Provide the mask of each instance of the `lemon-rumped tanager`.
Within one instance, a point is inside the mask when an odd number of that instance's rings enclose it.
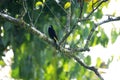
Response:
[[[50,25],[48,29],[48,33],[50,38],[54,40],[55,43],[55,45],[58,40],[56,33],[52,25]]]

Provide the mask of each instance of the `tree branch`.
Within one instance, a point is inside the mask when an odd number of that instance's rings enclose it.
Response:
[[[77,24],[79,21],[80,18],[81,20],[83,10],[84,2],[83,0],[80,0],[80,13],[79,18],[75,23],[71,29],[71,30],[68,31],[59,43],[60,46],[68,37],[74,30],[76,28]],[[68,26],[67,25],[67,27],[68,27]]]
[[[6,14],[4,14],[0,12],[0,17],[16,25],[20,25],[23,29],[24,28],[30,32],[36,35],[40,38],[44,40],[48,43],[55,47],[55,46],[54,42],[43,33],[38,30],[33,26],[29,24],[28,24],[22,20],[20,19],[14,18]],[[72,48],[68,49],[60,47],[57,45],[59,51],[60,49],[61,51],[69,53],[74,52],[78,52],[89,51],[88,45],[91,38],[95,30],[98,26],[103,24],[106,23],[113,21],[117,21],[120,20],[120,17],[111,17],[107,19],[98,23],[94,24],[94,25],[89,34],[84,48],[82,48],[70,49]],[[82,21],[85,21],[86,19],[85,20],[83,19]]]
[[[114,17],[110,16],[110,18],[108,15],[108,19],[105,20],[95,24],[97,25],[95,26],[98,26],[109,22],[118,21],[120,20],[120,16],[118,17]]]
[[[120,20],[120,17],[107,17],[109,18],[105,20],[98,23],[94,23],[94,25],[89,34],[85,45],[84,48],[88,48],[89,43],[92,36],[95,30],[98,26],[109,22],[116,21]]]
[[[20,27],[25,29],[31,33],[37,36],[41,39],[42,39],[47,42],[47,43],[51,45],[60,51],[64,52],[65,53],[71,53],[71,50],[63,48],[64,47],[60,47],[60,46],[55,44],[53,40],[52,40],[43,33],[35,28],[34,26],[27,23],[23,20],[21,19],[14,18],[6,14],[0,12],[0,18],[1,18],[14,24],[15,25],[19,25]]]
[[[25,29],[30,32],[34,34],[40,38],[44,40],[53,46],[54,46],[54,42],[43,33],[36,29],[34,26],[27,23],[23,20],[21,19],[14,18],[6,14],[4,14],[0,12],[0,17],[7,21],[11,22],[12,23],[15,25],[19,25],[20,27]]]
[[[83,5],[81,3],[81,8],[79,18],[72,27],[70,31],[65,34],[65,35],[59,43],[61,45],[68,37],[74,30],[76,27],[79,21],[80,22],[86,20],[90,19],[88,18],[93,14],[91,13],[95,13],[93,12],[98,9],[100,5],[101,7],[102,3],[106,2],[107,1],[109,0],[103,0],[97,5],[98,6],[94,8],[88,15],[88,16],[81,20],[82,13]],[[82,2],[83,2],[84,5],[84,1],[80,0]]]
[[[77,57],[76,56],[72,56],[79,64],[87,69],[91,70],[92,71],[102,80],[104,80],[98,71],[98,69],[96,69],[96,68],[92,66],[88,66],[84,63]]]
[[[77,52],[87,51],[88,49],[88,45],[93,34],[95,30],[98,26],[103,24],[106,23],[113,21],[117,21],[120,20],[120,17],[111,17],[105,20],[95,24],[91,30],[89,35],[88,36],[86,44],[84,48],[82,49],[77,48],[79,49],[68,49],[61,47],[58,45],[57,44],[57,49],[60,51],[64,52],[67,56],[69,56],[74,59],[81,65],[87,69],[91,70],[102,80],[104,80],[99,73],[95,67],[90,67],[85,64],[77,57],[72,54],[68,54],[72,52],[76,52],[79,51]],[[6,14],[4,14],[0,12],[0,18],[10,22],[16,25],[18,25],[23,28],[35,35],[39,37],[39,38],[44,40],[48,43],[55,47],[56,47],[53,41],[49,38],[43,33],[36,29],[34,26],[27,23],[20,19],[14,18]]]
[[[80,60],[81,59],[76,56],[71,54],[64,54],[66,55],[71,58],[72,58],[77,61],[80,65],[89,70],[93,71],[100,79],[100,80],[104,80],[100,73],[99,74],[98,69],[93,66],[89,66],[85,64],[85,63]]]

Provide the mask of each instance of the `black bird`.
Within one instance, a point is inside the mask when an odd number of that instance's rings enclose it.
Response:
[[[51,39],[53,39],[56,44],[56,41],[58,41],[58,39],[56,35],[55,30],[54,30],[52,25],[50,25],[48,29],[48,33]]]

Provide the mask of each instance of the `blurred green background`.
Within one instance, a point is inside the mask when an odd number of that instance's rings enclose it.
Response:
[[[2,19],[0,19],[0,28],[1,26],[0,33],[0,44],[0,53],[1,65],[3,65],[2,61],[3,61],[1,57],[5,55],[2,53],[6,50],[8,46],[13,50],[14,54],[13,62],[11,66],[12,70],[11,74],[12,78],[16,79],[31,80],[75,80],[99,80],[99,79],[95,74],[95,73],[86,69],[73,60],[68,57],[65,56],[64,53],[61,53],[55,50],[52,46],[48,44],[44,41],[40,39],[36,36],[30,33],[22,28]],[[61,40],[65,34],[66,32],[66,26],[69,12],[71,12],[70,23],[70,28],[74,25],[80,13],[80,8],[79,4],[81,4],[75,0],[71,0],[71,7],[67,9],[64,9],[64,7],[65,3],[70,0],[62,0],[58,3],[54,0],[46,0],[44,4],[44,6],[39,6],[39,9],[36,9],[35,3],[36,4],[38,0],[28,0],[26,1],[27,5],[27,10],[28,12],[23,19],[24,20],[28,23],[32,23],[31,22],[28,15],[30,15],[31,18],[36,28],[48,36],[48,34],[47,30],[49,25],[53,25],[56,32],[59,40]],[[85,42],[92,27],[93,27],[94,21],[91,20],[80,23],[74,31],[68,38],[63,45],[67,44],[71,47],[82,47],[86,44],[83,43]],[[13,17],[18,18],[22,13],[24,11],[23,6],[23,0],[0,0],[0,10],[7,13],[8,14]],[[106,34],[105,33],[103,28],[99,27],[98,27],[90,41],[90,47],[95,45],[100,44],[106,48],[109,40]],[[103,14],[102,10],[103,6],[107,6],[109,2],[102,4],[91,16],[90,19],[93,19],[97,21],[97,20],[102,18]],[[91,65],[91,56],[84,56],[84,53],[78,52],[80,53],[77,52],[73,54],[75,54],[81,58],[87,65]],[[82,17],[87,16],[85,15],[89,14],[92,9],[91,2],[87,2],[84,6]],[[113,43],[114,43],[118,35],[115,29],[112,34],[115,38],[112,39]],[[100,67],[101,63],[102,63],[100,59],[98,59],[96,65],[96,67]],[[100,31],[101,35],[102,36],[97,36],[97,35]],[[37,17],[38,21],[36,22]],[[39,19],[38,17],[39,14]]]

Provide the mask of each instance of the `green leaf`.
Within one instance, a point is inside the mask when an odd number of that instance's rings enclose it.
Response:
[[[3,60],[0,60],[0,65],[2,66],[6,65],[5,64]]]
[[[101,19],[103,15],[102,12],[101,8],[100,10],[99,8],[95,14],[95,18],[97,19]]]
[[[111,31],[111,39],[112,37],[111,42],[114,43],[115,42],[118,36],[118,33],[116,32],[116,28],[113,28]]]
[[[87,65],[90,65],[91,63],[91,56],[88,55],[84,60]]]
[[[12,74],[11,74],[13,78],[18,78],[19,74],[19,68],[17,67],[13,69],[12,70]]]
[[[84,27],[86,28],[83,30],[83,39],[86,39],[89,33],[89,31],[88,27]]]
[[[102,33],[100,37],[100,42],[105,48],[107,45],[109,40],[103,29],[102,28],[101,33]]]
[[[102,61],[99,56],[96,61],[97,63],[96,62],[96,67],[100,67],[100,66],[102,62]]]

